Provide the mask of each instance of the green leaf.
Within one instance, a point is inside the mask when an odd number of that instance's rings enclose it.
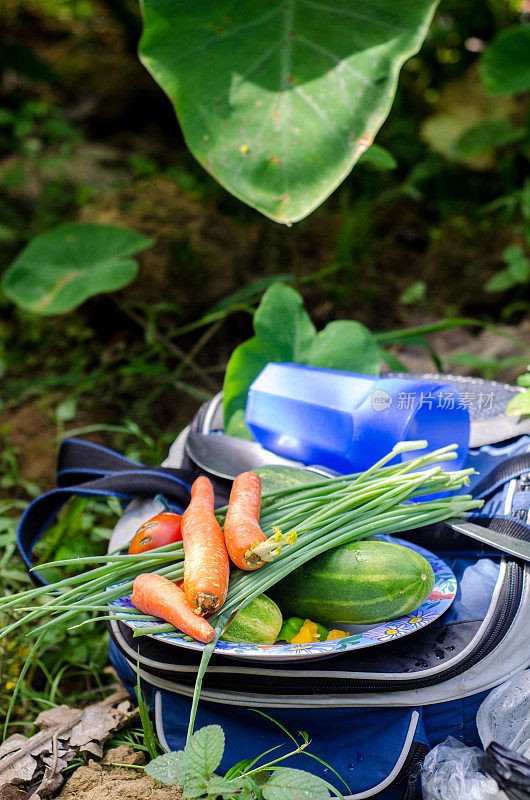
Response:
[[[83,223],[68,223],[37,237],[26,246],[6,271],[2,285],[7,296],[20,307],[35,313],[47,315],[63,313],[77,306],[95,294],[117,290],[131,282],[137,273],[137,264],[130,256],[150,246],[151,240],[133,231],[112,226]]]
[[[252,382],[270,360],[257,337],[252,337],[234,350],[228,362],[223,387],[224,417],[226,430],[231,426],[231,418],[239,410],[244,412],[249,387]]]
[[[272,776],[262,788],[263,797],[267,800],[327,800],[330,796],[329,791],[320,779],[310,773],[296,769],[282,767],[276,769]]]
[[[232,782],[221,776],[213,775],[207,783],[207,790],[208,794],[215,798],[220,796],[228,798],[232,797],[242,783],[235,780]]]
[[[511,399],[506,408],[506,413],[510,416],[521,416],[530,414],[530,390],[517,395]]]
[[[530,89],[530,27],[526,25],[517,25],[503,30],[498,33],[484,53],[482,60],[482,75],[486,88],[491,94],[500,95],[504,94],[524,92]]]
[[[253,323],[255,332],[258,339],[267,352],[269,361],[291,361],[299,363],[305,358],[308,348],[312,345],[316,330],[309,316],[304,308],[302,297],[292,288],[281,284],[275,284],[268,289],[255,313]]]
[[[517,384],[522,387],[526,388],[530,388],[530,373],[528,372],[517,378]]]
[[[204,777],[200,777],[191,773],[186,773],[183,786],[183,796],[188,800],[196,800],[194,799],[204,797],[207,791],[207,781]]]
[[[390,370],[396,372],[405,372],[405,373],[409,371],[408,367],[396,356],[391,352],[380,347],[380,357]]]
[[[150,776],[163,783],[182,785],[184,781],[185,767],[185,762],[184,751],[174,751],[157,757],[150,762],[145,766],[145,770]]]
[[[503,252],[503,258],[508,267],[508,271],[514,281],[520,284],[527,282],[530,276],[530,263],[522,249],[519,245],[510,245]]]
[[[530,262],[519,245],[510,245],[503,252],[503,258],[508,267],[500,271],[489,280],[485,286],[486,291],[494,292],[507,290],[521,284],[525,284],[530,279]]]
[[[224,383],[224,412],[225,428],[237,436],[238,425],[244,412],[249,386],[268,362],[291,362],[379,375],[380,367],[379,349],[372,334],[360,323],[352,321],[334,321],[318,334],[303,305],[303,299],[295,290],[282,284],[274,284],[265,293],[254,315],[253,324],[256,335],[235,349],[228,362]],[[232,423],[233,416],[239,412],[239,417]]]
[[[143,0],[144,30],[140,45],[141,60],[174,103],[187,145],[205,169],[237,197],[277,221],[289,223],[306,217],[338,186],[370,144],[390,109],[402,63],[418,50],[426,34],[436,6],[434,0],[410,0],[404,4],[388,0],[276,0],[239,3],[234,0],[197,0],[188,6],[163,0]]]
[[[508,269],[501,270],[488,280],[484,287],[486,291],[491,292],[505,291],[512,288],[518,284],[518,280],[515,280]]]
[[[380,368],[380,360],[379,349],[370,331],[360,323],[354,321],[338,320],[329,323],[326,328],[317,334],[309,348],[306,358],[306,363],[314,366],[370,374],[379,374]]]
[[[245,421],[245,413],[243,409],[237,409],[231,417],[225,430],[225,432],[228,436],[232,436],[250,441],[254,441],[252,434]]]
[[[195,732],[188,741],[185,748],[186,768],[186,780],[193,775],[206,780],[212,775],[219,765],[223,756],[225,740],[223,729],[218,725],[208,725]]]
[[[411,305],[421,301],[425,298],[427,287],[426,281],[418,280],[407,287],[401,294],[399,298],[399,302],[405,305]]]
[[[487,150],[508,145],[521,140],[525,138],[526,132],[523,128],[514,128],[510,120],[504,119],[489,120],[465,130],[453,145],[453,155],[457,158],[467,158]]]
[[[398,163],[392,154],[386,149],[373,143],[358,159],[358,164],[368,164],[379,170],[389,170],[397,168]]]

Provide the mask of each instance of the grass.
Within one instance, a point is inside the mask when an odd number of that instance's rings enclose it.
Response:
[[[71,631],[67,625],[47,633],[25,668],[31,645],[27,628],[18,629],[6,640],[0,641],[0,673],[3,677],[0,687],[0,719],[6,719],[19,674],[26,670],[18,686],[18,695],[7,728],[9,734],[20,728],[26,732],[35,716],[45,708],[63,703],[73,705],[94,702],[105,695],[115,678],[108,672],[108,636],[104,626],[90,625]],[[119,502],[113,500],[92,502],[79,498],[71,501],[37,545],[35,564],[43,563],[51,558],[72,558],[79,555],[99,555],[105,553],[112,530],[120,512]],[[16,454],[8,445],[3,452],[4,473],[2,479],[3,488],[16,487],[21,499],[0,503],[0,595],[6,596],[33,586],[17,551],[15,541],[18,518],[28,503],[39,491],[38,487],[21,479]],[[124,426],[120,432],[129,436],[129,452],[140,450],[144,455],[152,440]],[[0,614],[0,624],[13,620],[17,615]],[[156,461],[159,454],[153,442],[153,451],[146,454]],[[46,577],[52,581],[59,576],[50,573]],[[82,619],[87,620],[91,615],[86,613]],[[60,577],[69,575],[67,570]]]

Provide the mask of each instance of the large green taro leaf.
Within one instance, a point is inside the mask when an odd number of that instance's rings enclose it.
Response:
[[[339,185],[368,146],[389,112],[401,64],[421,46],[436,5],[436,0],[268,0],[192,0],[143,0],[144,30],[140,46],[140,58],[174,103],[186,142],[200,163],[233,194],[276,221],[289,223],[306,217]]]
[[[64,313],[84,302],[87,298],[99,293],[114,291],[127,285],[136,275],[138,267],[132,255],[150,246],[151,240],[137,232],[113,226],[85,223],[66,223],[33,239],[21,252],[5,273],[2,286],[7,296],[20,307],[32,312],[45,315]]]

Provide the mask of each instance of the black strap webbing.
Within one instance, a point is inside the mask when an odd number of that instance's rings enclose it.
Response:
[[[59,469],[57,475],[58,488],[41,495],[28,506],[19,523],[17,534],[17,546],[28,569],[32,569],[32,552],[37,541],[53,521],[60,509],[71,496],[92,497],[115,497],[126,502],[138,496],[152,496],[162,494],[172,508],[181,512],[189,504],[191,483],[194,477],[191,470],[157,467],[149,468],[138,462],[128,459],[113,451],[90,442],[71,438],[62,443],[59,455]],[[32,570],[31,575],[36,585],[44,585],[48,582],[37,572]]]
[[[492,493],[502,486],[503,484],[525,472],[530,472],[530,453],[526,453],[506,459],[498,465],[475,486],[471,493],[473,497],[480,498]]]

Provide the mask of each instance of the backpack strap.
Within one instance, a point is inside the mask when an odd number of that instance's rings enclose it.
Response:
[[[115,497],[125,502],[139,496],[154,496],[162,494],[172,509],[180,512],[189,504],[191,483],[195,475],[190,470],[161,467],[147,467],[139,462],[128,459],[109,449],[78,439],[63,441],[60,449],[57,479],[58,488],[41,495],[28,506],[21,518],[17,532],[17,546],[28,570],[32,570],[32,552],[36,543],[55,518],[60,509],[73,496],[88,497]],[[34,569],[30,574],[36,585],[44,585],[48,582]]]
[[[498,490],[503,484],[525,472],[530,472],[530,452],[526,452],[506,459],[496,466],[481,480],[476,485],[471,493],[473,497],[482,498]]]
[[[141,462],[130,459],[110,449],[98,444],[78,438],[70,438],[62,441],[59,451],[56,478],[56,486],[65,486],[78,484],[88,480],[104,476],[115,471],[124,471],[136,468],[146,468]]]
[[[525,473],[530,471],[530,453],[524,453],[506,459],[492,469],[471,491],[471,495],[476,498],[486,498],[500,489],[503,485]],[[524,519],[508,514],[494,516],[480,513],[468,515],[468,520],[476,522],[497,532],[525,540],[530,540],[530,526]]]

